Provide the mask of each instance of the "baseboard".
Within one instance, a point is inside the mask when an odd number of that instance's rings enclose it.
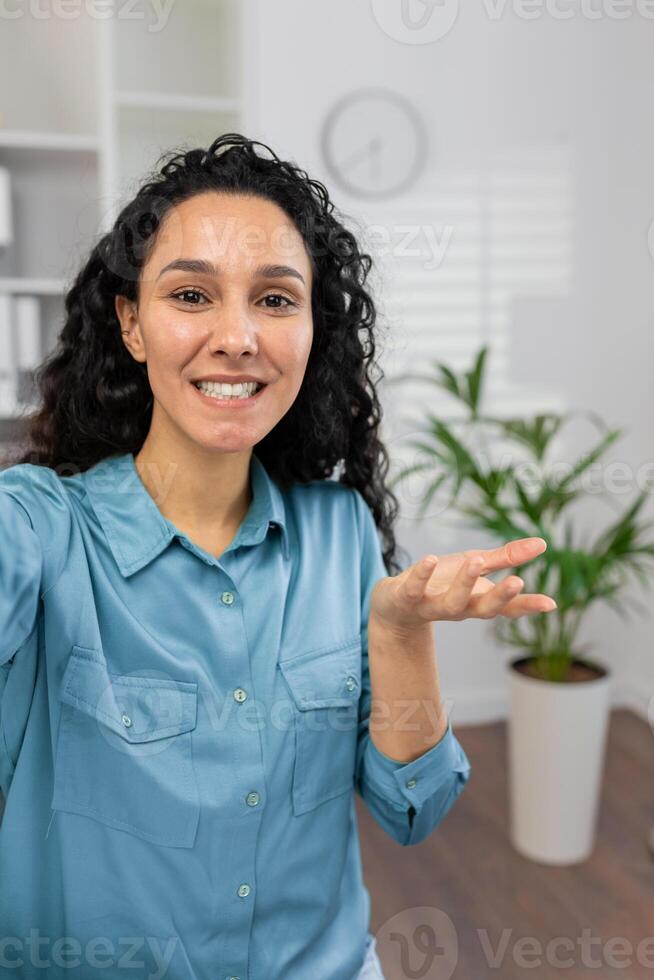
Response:
[[[619,707],[628,708],[645,721],[654,726],[654,701],[651,694],[647,695],[641,688],[633,684],[622,684],[616,691],[612,700],[612,707]]]
[[[493,690],[476,692],[472,691],[465,691],[458,694],[450,691],[444,692],[443,697],[448,715],[454,728],[459,725],[478,725],[506,719],[508,715],[509,704],[508,691],[504,688],[498,688]]]

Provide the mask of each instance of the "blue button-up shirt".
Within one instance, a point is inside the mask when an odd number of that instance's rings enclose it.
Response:
[[[367,625],[372,587],[387,574],[373,517],[361,493],[331,480],[317,480],[282,492],[253,453],[250,469],[251,505],[232,542],[218,558],[202,549],[165,518],[138,475],[132,454],[110,456],[83,473],[63,474],[32,464],[15,464],[0,474],[0,783],[6,802],[0,833],[0,977],[38,978],[132,976],[190,980],[353,980],[361,966],[369,937],[369,894],[363,883],[353,790],[359,793],[376,821],[402,846],[426,839],[448,811],[468,780],[470,763],[451,729],[420,757],[404,765],[377,750],[368,731],[371,697],[367,649]]]

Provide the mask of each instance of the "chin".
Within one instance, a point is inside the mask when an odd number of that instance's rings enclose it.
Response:
[[[217,432],[213,435],[206,431],[199,433],[187,433],[189,439],[200,449],[207,452],[226,453],[242,453],[252,450],[262,437],[255,433],[242,433]]]

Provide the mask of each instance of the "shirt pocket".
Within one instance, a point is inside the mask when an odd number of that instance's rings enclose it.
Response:
[[[333,646],[313,650],[278,664],[292,697],[294,728],[294,761],[292,779],[292,806],[295,815],[300,815],[331,799],[353,789],[358,727],[358,707],[361,690],[361,637],[357,636]]]
[[[199,793],[193,765],[191,734],[197,722],[197,686],[196,682],[110,673],[100,651],[74,646],[63,676],[59,692],[61,712],[55,762],[52,808],[88,816],[111,827],[128,832],[153,843],[176,847],[193,847],[200,811]]]

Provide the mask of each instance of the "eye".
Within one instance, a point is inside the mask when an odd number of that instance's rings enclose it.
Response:
[[[202,297],[207,300],[207,298],[200,290],[192,288],[187,288],[170,294],[172,298],[176,298],[183,302],[185,302],[180,298],[183,296],[193,295]],[[187,305],[200,305],[199,303],[193,302]]]
[[[287,297],[282,294],[270,293],[263,297],[263,299],[266,300],[271,298],[284,300],[289,306],[284,307],[280,306],[268,307],[270,309],[288,309],[293,307],[297,307],[298,304],[291,300]]]

